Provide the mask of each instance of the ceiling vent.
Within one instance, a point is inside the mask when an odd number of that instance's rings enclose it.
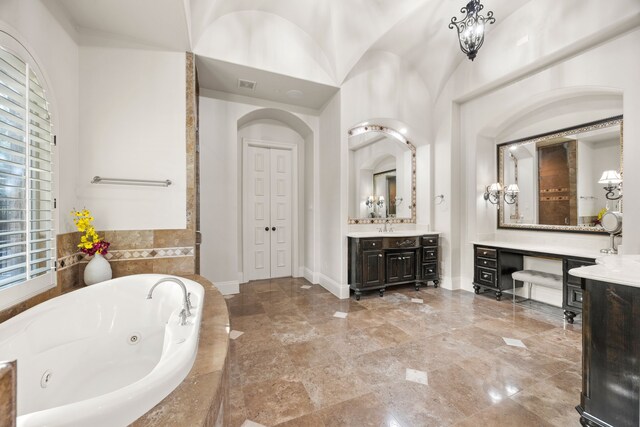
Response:
[[[242,79],[238,79],[238,88],[243,89],[247,89],[252,91],[255,89],[256,83],[255,81],[251,81]]]

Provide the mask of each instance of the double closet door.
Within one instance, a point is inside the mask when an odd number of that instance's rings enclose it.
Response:
[[[247,216],[244,230],[247,235],[245,242],[249,244],[249,250],[244,252],[248,257],[248,280],[256,280],[292,276],[292,268],[292,152],[289,150],[248,146],[245,181],[248,194],[246,201]]]

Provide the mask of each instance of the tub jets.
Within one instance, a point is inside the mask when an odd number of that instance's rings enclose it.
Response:
[[[151,288],[147,296],[147,299],[152,299],[152,295],[155,288],[160,284],[164,282],[172,282],[178,284],[181,288],[184,295],[183,308],[179,314],[180,318],[180,325],[185,326],[187,323],[187,318],[191,316],[191,309],[193,308],[190,301],[190,293],[188,293],[185,284],[180,280],[176,278],[170,277],[166,277],[168,278],[163,278],[156,282]]]

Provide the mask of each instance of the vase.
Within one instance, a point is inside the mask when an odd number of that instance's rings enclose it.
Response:
[[[112,270],[110,265],[108,261],[100,254],[96,253],[87,265],[84,271],[84,281],[86,285],[91,285],[108,280],[112,278]]]

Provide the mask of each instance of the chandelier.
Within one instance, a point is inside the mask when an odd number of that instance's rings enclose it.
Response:
[[[451,22],[448,27],[451,29],[456,28],[457,30],[461,50],[467,55],[470,60],[474,60],[484,41],[484,35],[485,25],[495,23],[492,10],[488,12],[486,17],[479,14],[484,7],[479,0],[471,0],[465,7],[461,8],[461,13],[467,14],[460,22],[456,17],[452,17]]]

